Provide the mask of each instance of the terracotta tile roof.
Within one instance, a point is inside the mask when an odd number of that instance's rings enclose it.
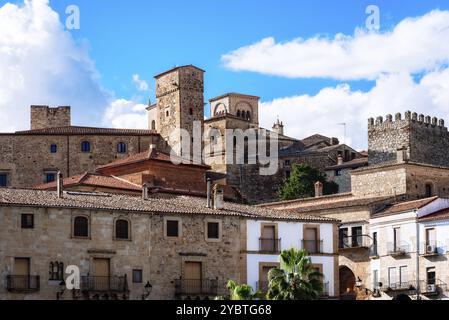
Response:
[[[407,212],[424,207],[438,198],[437,196],[433,197],[427,198],[417,200],[401,202],[399,203],[389,205],[385,208],[381,210],[374,213],[372,217],[377,217]]]
[[[285,220],[298,221],[311,221],[333,223],[339,223],[339,220],[318,216],[285,212],[258,207],[225,202],[223,210],[215,210],[206,207],[207,200],[203,198],[187,196],[174,196],[167,198],[150,197],[148,200],[144,200],[140,197],[97,193],[65,192],[63,198],[58,198],[56,192],[52,191],[31,190],[19,189],[6,189],[0,189],[0,206],[9,206],[13,205],[20,206],[65,208],[70,208],[100,210],[107,210],[145,213],[150,214],[193,214],[231,216],[238,216],[246,218],[255,219]]]
[[[158,151],[155,149],[150,150],[135,154],[128,157],[111,162],[107,164],[96,167],[96,172],[100,172],[104,169],[108,168],[112,168],[121,166],[151,160],[163,161],[172,163],[171,157],[169,154]],[[188,166],[196,166],[203,167],[209,169],[210,167],[206,165],[190,164]]]
[[[361,158],[357,158],[350,161],[344,162],[343,164],[339,165],[330,166],[324,169],[327,170],[335,170],[349,168],[357,168],[368,165],[368,159],[367,157],[363,157]]]
[[[82,174],[70,177],[63,179],[63,185],[67,187],[81,185],[112,188],[115,189],[119,189],[131,191],[141,191],[142,187],[122,179],[116,177],[87,173],[87,172]],[[50,183],[42,184],[35,187],[35,189],[40,190],[55,190],[57,186],[55,181]]]
[[[57,127],[41,129],[34,130],[20,131],[15,132],[15,135],[139,135],[143,136],[158,135],[155,131],[151,130],[141,129],[126,129],[106,128],[92,127],[70,126],[64,127]]]
[[[329,137],[318,134],[314,134],[301,140],[306,147],[317,143],[323,141],[330,143],[331,138]]]
[[[449,219],[449,208],[446,208],[426,216],[419,218],[419,221],[431,221],[436,220]]]
[[[386,202],[392,201],[393,197],[386,196],[380,197],[357,197],[348,192],[340,194],[325,196],[318,198],[310,198],[300,199],[270,203],[259,205],[263,207],[276,209],[277,208],[293,212],[301,213],[306,212],[314,212],[319,211],[362,206],[376,206]]]

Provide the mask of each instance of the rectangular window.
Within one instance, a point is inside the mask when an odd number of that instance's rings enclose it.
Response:
[[[207,235],[208,239],[218,239],[220,238],[219,229],[220,224],[217,222],[208,222],[207,225]]]
[[[47,183],[54,182],[56,179],[56,174],[54,173],[46,173],[45,176],[45,182]]]
[[[435,267],[430,267],[426,269],[427,279],[427,285],[435,285],[436,281],[436,274]]]
[[[429,229],[426,229],[426,247],[436,246],[436,236],[435,229],[433,228]],[[431,250],[431,248],[427,248],[426,250]]]
[[[394,252],[400,251],[400,228],[394,228],[393,233],[394,248]]]
[[[24,229],[33,229],[34,227],[34,215],[32,214],[22,214],[21,217],[21,228]]]
[[[408,281],[407,266],[402,266],[400,267],[399,268],[399,281],[401,285],[401,287],[405,287],[406,286]]]
[[[133,283],[141,283],[143,282],[142,275],[143,273],[141,269],[134,269],[132,273],[133,277]]]
[[[179,221],[175,220],[167,220],[166,223],[166,236],[169,237],[178,237],[179,235]]]
[[[7,187],[8,181],[8,175],[5,173],[0,173],[0,187]]]
[[[342,176],[342,170],[340,169],[336,170],[335,171],[335,176]]]
[[[395,267],[392,267],[388,268],[388,276],[389,286],[394,288],[395,287],[397,282],[396,273],[396,269]]]
[[[339,246],[341,249],[350,247],[349,246],[348,229],[349,228],[340,228],[339,231]]]
[[[352,247],[361,247],[362,245],[362,227],[360,226],[356,227],[352,227]]]
[[[373,273],[373,287],[374,289],[378,289],[379,287],[379,279],[378,275],[379,271],[378,270],[374,270]]]

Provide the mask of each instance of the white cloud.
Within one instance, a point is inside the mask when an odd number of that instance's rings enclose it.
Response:
[[[348,84],[342,84],[335,87],[324,88],[314,96],[304,95],[281,98],[272,101],[261,103],[260,110],[260,124],[270,129],[274,121],[273,115],[279,115],[285,126],[285,134],[295,137],[301,138],[317,133],[338,137],[342,143],[344,139],[343,127],[337,124],[343,122],[347,123],[347,132],[346,143],[360,149],[367,149],[367,119],[371,117],[384,116],[400,112],[404,112],[408,110],[449,120],[449,68],[429,72],[418,83],[409,75],[404,73],[384,76],[380,77],[373,88],[366,92],[352,90]]]
[[[140,77],[138,74],[134,74],[132,78],[133,81],[139,91],[148,91],[149,87],[148,83],[144,80],[140,79]]]
[[[103,109],[109,102],[111,95],[102,88],[98,81],[98,75],[86,49],[82,46],[76,44],[69,32],[65,31],[57,13],[50,8],[47,0],[26,0],[22,6],[8,3],[0,8],[0,112],[2,119],[10,119],[10,121],[2,121],[0,125],[0,132],[4,132],[29,128],[29,106],[33,104],[53,105],[72,105],[75,122],[86,124],[101,118]]]
[[[105,125],[111,126],[115,128],[135,128],[146,129],[148,128],[147,115],[146,109],[147,105],[142,104],[124,99],[119,99],[112,101],[106,110],[105,115],[103,120]]]
[[[338,34],[332,39],[319,37],[307,39],[300,38],[285,42],[277,42],[271,36],[251,45],[245,46],[222,56],[222,60],[229,69],[236,71],[249,71],[292,78],[309,78],[313,77],[330,78],[342,80],[375,79],[386,73],[417,73],[429,71],[441,65],[449,63],[449,11],[441,11],[435,10],[421,17],[404,19],[391,31],[383,33],[369,32],[357,28],[353,36]]]
[[[86,49],[75,42],[71,34],[65,30],[57,13],[51,9],[47,0],[25,0],[23,5],[19,5],[8,3],[0,8],[0,117],[9,121],[0,121],[0,132],[9,132],[29,128],[29,105],[36,104],[55,106],[60,105],[72,105],[72,123],[91,126],[98,125],[133,128],[147,128],[145,106],[133,101],[116,98],[114,93],[108,91],[100,86],[98,73]],[[136,75],[132,79],[138,83],[141,90],[148,90],[148,85]]]

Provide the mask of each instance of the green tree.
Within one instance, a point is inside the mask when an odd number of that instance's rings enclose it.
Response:
[[[297,250],[293,248],[285,251],[280,254],[280,268],[271,269],[268,274],[268,291],[266,297],[270,300],[314,300],[319,298],[323,291],[323,275],[314,270],[311,260],[306,250]]]
[[[225,297],[217,297],[216,300],[251,300],[256,299],[260,297],[260,292],[255,292],[251,286],[246,284],[238,284],[234,281],[233,280],[229,280],[227,287],[229,290],[229,296]]]
[[[315,188],[314,186],[317,181],[323,183],[323,194],[326,195],[333,194],[338,192],[338,185],[334,182],[329,182],[326,175],[317,169],[305,164],[293,164],[290,176],[281,187],[279,191],[279,195],[282,200],[290,200],[315,196]]]

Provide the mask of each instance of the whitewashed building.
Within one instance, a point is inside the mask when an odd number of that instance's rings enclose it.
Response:
[[[419,299],[444,299],[448,296],[447,287],[449,280],[448,262],[447,258],[449,241],[449,199],[445,198],[432,197],[393,205],[373,215],[369,224],[369,229],[372,237],[378,239],[376,251],[378,255],[372,255],[370,265],[371,288],[374,298],[381,299],[416,299],[419,293]]]
[[[306,249],[311,257],[311,261],[315,268],[324,275],[323,281],[324,287],[323,297],[337,297],[339,292],[338,285],[338,220],[324,217],[301,215],[293,218],[290,213],[289,218],[273,220],[250,219],[246,220],[246,243],[243,237],[246,266],[246,278],[242,281],[263,292],[267,291],[267,275],[269,270],[274,267],[279,267],[279,255],[282,250],[287,250],[291,248]]]

